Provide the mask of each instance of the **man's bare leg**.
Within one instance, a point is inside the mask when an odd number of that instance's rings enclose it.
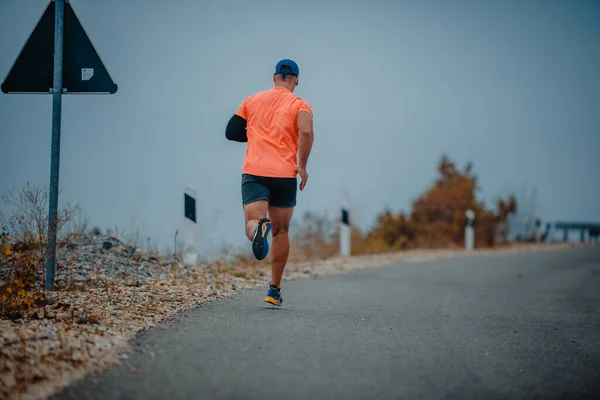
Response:
[[[267,216],[268,202],[264,200],[260,200],[255,202],[250,203],[244,206],[245,224],[246,234],[247,238],[251,241],[253,240],[255,230],[258,225],[259,220]]]
[[[279,288],[281,287],[282,276],[286,265],[289,253],[289,239],[288,234],[290,223],[294,208],[269,207],[268,210],[272,228],[272,253],[271,257],[272,267],[272,278],[271,283]]]
[[[246,236],[252,243],[252,250],[257,260],[263,260],[268,255],[269,247],[268,237],[271,230],[271,223],[266,216],[268,208],[268,203],[264,199],[247,204],[244,208],[246,225]]]

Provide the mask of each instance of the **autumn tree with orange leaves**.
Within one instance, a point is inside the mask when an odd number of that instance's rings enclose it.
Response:
[[[477,178],[473,173],[473,164],[469,163],[461,170],[444,154],[437,166],[438,175],[432,186],[416,200],[412,203],[412,210],[408,215],[401,212],[396,214],[387,209],[379,215],[376,226],[367,234],[361,247],[361,252],[376,252],[388,250],[398,250],[412,248],[451,248],[464,246],[464,232],[466,221],[465,213],[470,208],[475,214],[475,247],[490,247],[506,239],[507,232],[502,231],[501,226],[508,216],[516,211],[516,200],[514,196],[498,200],[497,210],[487,210],[482,202],[478,201],[476,195],[477,187]]]

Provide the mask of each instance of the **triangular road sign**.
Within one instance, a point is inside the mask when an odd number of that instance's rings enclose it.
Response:
[[[63,70],[63,77],[62,81],[63,93],[114,94],[118,88],[110,76],[70,4],[67,0],[64,9]],[[1,86],[1,91],[8,94],[15,93],[35,93],[50,94],[53,87],[53,73],[55,2],[51,1],[26,43]]]

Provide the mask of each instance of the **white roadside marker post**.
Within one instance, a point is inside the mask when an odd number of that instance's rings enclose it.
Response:
[[[465,241],[465,251],[471,251],[474,247],[474,230],[473,225],[475,216],[473,211],[469,209],[466,212]]]
[[[350,247],[351,241],[351,232],[349,222],[349,213],[347,207],[342,207],[342,215],[340,227],[340,255],[344,257],[349,256],[351,251]]]
[[[196,191],[194,187],[187,185],[184,190],[184,243],[183,256],[184,264],[191,266],[195,265],[197,261],[197,251],[196,247],[197,233],[196,208]]]

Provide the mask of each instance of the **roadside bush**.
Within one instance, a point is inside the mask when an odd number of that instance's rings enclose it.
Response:
[[[27,183],[17,195],[14,190],[8,193],[3,194],[0,198],[3,208],[10,211],[8,215],[0,211],[0,222],[2,229],[0,236],[0,316],[10,318],[19,318],[30,307],[35,305],[44,298],[45,265],[47,252],[47,242],[49,197],[47,185],[36,185]],[[58,210],[57,231],[57,246],[63,246],[80,237],[87,227],[87,220],[80,206],[67,202]],[[67,233],[61,239],[60,236],[63,232]]]
[[[20,318],[23,312],[38,302],[43,296],[39,287],[36,283],[37,269],[37,261],[35,256],[31,250],[18,251],[14,251],[11,244],[12,239],[4,227],[0,235],[0,268],[2,268],[3,277],[0,287],[0,317],[13,319]]]

